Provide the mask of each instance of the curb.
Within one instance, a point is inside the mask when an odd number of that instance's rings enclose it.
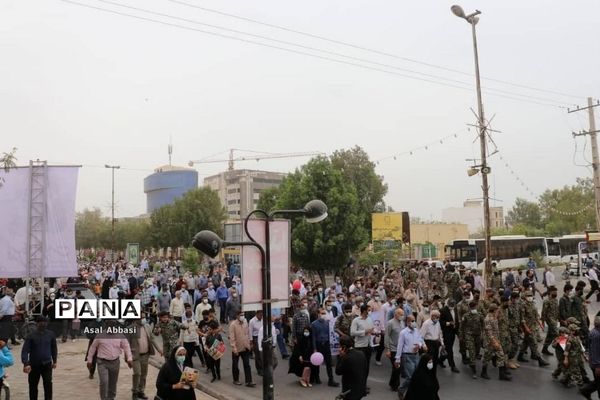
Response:
[[[231,400],[231,397],[228,397],[219,392],[215,391],[215,389],[204,385],[199,382],[196,385],[196,389],[197,389],[218,400]],[[160,369],[162,365],[162,363],[154,359],[150,358],[149,360],[149,364],[150,364],[155,367],[155,368]]]

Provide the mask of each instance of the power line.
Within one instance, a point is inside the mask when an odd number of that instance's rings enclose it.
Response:
[[[147,9],[128,5],[108,0],[95,0],[99,2],[150,14],[199,25],[222,30],[229,32],[248,36],[290,46],[298,47],[307,50],[319,52],[338,57],[342,57],[351,60],[371,64],[380,67],[389,68],[430,78],[443,80],[462,85],[472,86],[472,83],[462,81],[442,76],[422,72],[405,68],[390,64],[378,62],[363,58],[352,56],[337,52],[323,49],[283,40],[281,40],[267,36],[256,34],[212,24],[210,24],[187,18],[184,18]],[[528,95],[492,88],[484,87],[484,89],[508,95],[517,96],[539,101],[552,102],[562,105],[566,104],[573,105],[577,105],[574,103],[568,103],[548,98]]]
[[[290,28],[284,26],[265,22],[254,19],[225,12],[184,2],[179,0],[166,0],[174,3],[216,14],[254,23],[276,29],[305,36],[356,49],[394,58],[413,63],[433,68],[468,76],[473,76],[473,74],[459,70],[410,58],[387,52],[374,49],[344,41],[333,39],[318,35]],[[481,77],[483,79],[512,86],[568,97],[580,99],[584,97],[563,92],[536,87],[488,77]]]
[[[349,65],[364,69],[385,73],[402,77],[409,79],[421,81],[459,89],[471,91],[472,85],[465,83],[461,83],[471,87],[459,86],[455,84],[451,84],[430,79],[421,78],[396,72],[357,63],[337,59],[320,55],[269,44],[229,35],[204,30],[174,23],[168,22],[100,7],[95,6],[71,0],[58,0],[65,3],[86,8],[113,14],[145,21],[160,24],[166,26],[197,32],[219,37],[227,39],[239,41],[283,51],[307,56],[336,63]],[[568,107],[516,97],[513,96],[528,96],[515,93],[511,93],[511,96],[492,92],[497,89],[486,89],[485,93],[494,96],[528,103],[565,109]]]

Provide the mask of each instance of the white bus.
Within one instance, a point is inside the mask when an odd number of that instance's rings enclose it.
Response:
[[[587,269],[587,262],[589,258],[598,262],[598,244],[593,242],[586,242],[586,236],[582,234],[577,235],[566,235],[561,237],[547,238],[548,256],[549,262],[567,265],[571,274],[580,275],[580,273],[586,273]]]
[[[511,268],[526,265],[531,254],[538,250],[544,258],[548,259],[548,251],[546,238],[542,237],[527,237],[523,235],[515,235],[513,236],[495,236],[491,237],[491,260],[496,263],[499,269]],[[485,255],[485,244],[484,239],[463,239],[459,240],[455,240],[450,244],[445,247],[446,257],[455,265],[461,264],[468,268],[476,268],[480,269],[484,267]]]

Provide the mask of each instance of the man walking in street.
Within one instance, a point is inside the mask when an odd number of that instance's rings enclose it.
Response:
[[[427,351],[427,347],[416,325],[415,319],[413,315],[406,316],[406,325],[408,326],[401,331],[396,352],[395,363],[395,368],[400,368],[404,371],[405,377],[398,390],[398,396],[400,400],[402,400],[409,386],[413,374],[419,362],[419,350]]]
[[[249,328],[249,336],[252,340],[253,352],[254,353],[255,367],[258,375],[261,376],[263,375],[263,368],[262,357],[259,351],[258,335],[259,331],[262,327],[263,321],[262,322],[263,315],[262,310],[258,310],[253,318],[252,317],[248,324]]]
[[[542,308],[541,317],[542,322],[546,324],[547,328],[547,334],[543,345],[542,354],[551,356],[554,354],[549,351],[548,347],[558,335],[559,321],[559,304],[557,298],[558,293],[556,287],[550,286],[548,289],[549,296],[544,300]]]
[[[594,328],[589,335],[589,361],[590,367],[593,373],[594,381],[584,386],[580,391],[580,392],[586,399],[591,400],[591,395],[592,393],[600,390],[600,317],[596,317],[594,321]]]
[[[91,366],[93,355],[97,353],[97,367],[99,379],[100,400],[116,400],[117,387],[120,365],[120,356],[123,351],[128,367],[133,368],[133,362],[131,349],[127,339],[115,337],[99,337],[97,336],[91,346],[89,351],[87,360],[88,368]]]
[[[386,351],[386,356],[390,359],[392,366],[391,376],[389,381],[389,385],[392,391],[397,391],[400,384],[400,377],[401,369],[394,366],[400,333],[405,328],[404,321],[404,312],[401,308],[397,308],[394,312],[394,318],[387,322],[384,340]]]
[[[350,332],[352,337],[354,340],[354,347],[355,349],[363,352],[367,361],[366,374],[368,380],[370,368],[370,361],[372,353],[371,342],[371,334],[372,334],[374,325],[369,315],[370,306],[363,304],[360,308],[360,316],[356,318],[352,321]],[[367,385],[367,393],[369,389]]]
[[[230,342],[232,354],[232,373],[235,386],[243,384],[239,380],[240,375],[239,364],[239,360],[241,357],[244,371],[246,386],[251,387],[255,387],[256,385],[252,380],[250,361],[250,354],[252,347],[248,333],[248,324],[242,311],[239,311],[236,318],[231,321],[229,327]]]
[[[330,346],[330,325],[327,319],[327,313],[325,309],[321,307],[319,310],[319,318],[311,324],[312,332],[313,347],[316,352],[319,352],[323,355],[328,379],[328,386],[333,387],[338,387],[339,383],[335,382],[332,370],[332,362]],[[319,371],[319,367],[317,365],[316,370],[317,372],[314,378],[316,383],[321,383],[318,371]]]
[[[455,309],[456,304],[454,298],[449,298],[446,303],[446,304],[440,311],[440,321],[445,349],[447,354],[447,359],[453,373],[459,373],[460,371],[456,367],[454,359],[453,350],[455,339],[458,332],[458,321]]]
[[[133,366],[132,385],[132,400],[147,400],[148,398],[145,394],[146,380],[149,362],[149,357],[153,355],[158,351],[162,356],[162,353],[152,338],[150,327],[146,322],[144,317],[136,322],[137,333],[129,336],[129,340],[131,349]]]
[[[24,367],[23,372],[28,374],[29,392],[29,396],[30,400],[38,400],[38,385],[41,376],[43,383],[45,400],[52,400],[52,370],[56,368],[57,362],[57,347],[56,336],[52,331],[47,329],[48,319],[43,316],[38,316],[37,320],[37,329],[27,337],[23,346],[21,356]]]

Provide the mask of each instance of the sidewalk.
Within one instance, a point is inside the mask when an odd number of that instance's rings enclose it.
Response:
[[[93,380],[88,378],[88,372],[84,359],[88,341],[84,339],[79,339],[75,342],[58,343],[59,354],[57,367],[53,373],[53,399],[83,399],[90,400],[99,399],[98,378],[96,373]],[[15,361],[15,365],[7,370],[8,378],[12,399],[28,399],[28,390],[27,375],[22,372],[22,365],[20,361],[21,345],[11,347]],[[131,382],[132,372],[122,359],[117,390],[117,400],[131,400]],[[150,366],[148,370],[146,394],[151,400],[156,393],[155,384],[159,369]],[[196,389],[196,400],[213,400],[215,399]],[[40,380],[38,398],[43,398],[43,386]]]

